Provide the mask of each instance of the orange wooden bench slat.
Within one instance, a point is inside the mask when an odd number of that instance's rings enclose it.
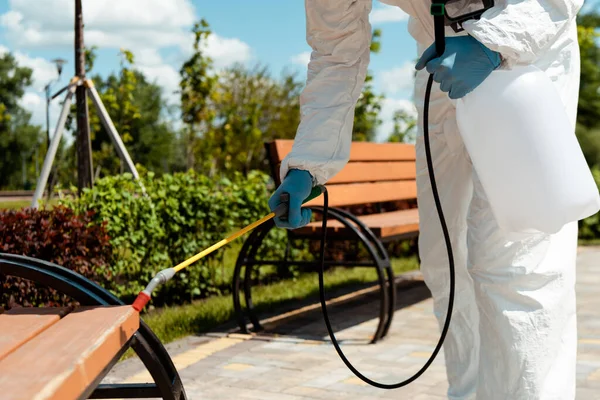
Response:
[[[413,209],[401,210],[377,214],[366,215],[358,217],[361,221],[371,229],[375,235],[381,238],[386,238],[400,235],[408,233],[416,233],[419,229],[419,220],[418,209]],[[299,234],[321,234],[322,222],[318,221],[311,223],[304,227],[294,230]],[[339,233],[347,229],[343,224],[336,220],[331,219],[327,221],[327,233]]]
[[[416,170],[414,161],[390,161],[386,162],[350,162],[337,174],[327,182],[328,187],[335,184],[369,182],[400,180],[412,180],[416,179]],[[276,167],[278,171],[281,164],[279,163]]]
[[[28,308],[14,308],[0,315],[0,361],[17,348],[57,322],[68,313],[69,308]]]
[[[3,400],[21,399],[58,400],[77,399],[118,353],[139,327],[139,314],[130,306],[113,306],[109,307],[84,307],[78,308],[27,342],[0,361],[0,392]]]
[[[412,161],[416,160],[416,152],[413,145],[402,143],[389,143],[353,142],[351,146],[350,157],[350,162],[355,161]],[[272,141],[272,154],[276,156],[276,161],[279,162],[292,150],[293,140],[280,140]]]
[[[364,183],[337,185],[328,186],[327,189],[329,196],[329,206],[334,207],[340,207],[352,205],[383,202],[401,200],[408,200],[416,198],[417,190],[416,181],[389,181],[391,182]],[[322,206],[324,199],[322,195],[306,204],[306,206]]]

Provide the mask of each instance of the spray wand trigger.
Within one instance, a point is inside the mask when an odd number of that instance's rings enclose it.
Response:
[[[273,210],[274,216],[279,218],[283,221],[287,221],[287,217],[289,206],[290,195],[286,192],[280,194],[280,199],[281,203]],[[313,187],[309,195],[303,200],[302,204],[306,203],[321,195],[325,189],[323,185],[318,185]]]
[[[280,218],[283,221],[287,221],[287,216],[289,208],[289,201],[290,197],[289,193],[285,192],[280,194],[280,199],[281,203],[273,210],[273,214],[274,213],[276,218]]]

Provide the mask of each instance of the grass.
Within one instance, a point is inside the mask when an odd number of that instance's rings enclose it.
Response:
[[[141,316],[163,343],[167,343],[192,334],[204,332],[233,320],[234,316],[234,310],[231,295],[216,296],[187,305],[162,308]],[[318,275],[314,273],[305,273],[294,279],[290,279],[267,285],[254,287],[252,292],[254,304],[258,312],[283,306],[288,303],[311,299],[318,302]],[[328,291],[365,283],[375,282],[376,278],[375,268],[337,268],[327,272],[324,278],[325,286]],[[393,268],[396,274],[412,270],[418,269],[418,262],[416,257],[405,259],[392,259]]]
[[[578,241],[578,245],[581,246],[596,246],[600,245],[600,239],[579,239]]]
[[[20,200],[18,201],[0,201],[0,210],[7,209],[20,209],[24,207],[29,207],[31,203],[31,201]]]
[[[31,203],[31,200],[17,200],[13,201],[0,201],[0,210],[16,210],[27,207],[30,207]],[[55,199],[54,199],[47,203],[47,206],[54,206],[59,202]],[[46,199],[40,202],[43,206],[46,202]]]

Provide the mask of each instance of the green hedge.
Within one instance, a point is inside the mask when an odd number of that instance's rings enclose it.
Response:
[[[95,224],[105,223],[113,251],[113,262],[109,265],[111,276],[116,277],[108,288],[123,299],[133,298],[159,270],[176,265],[227,236],[236,230],[264,216],[269,212],[267,202],[270,191],[268,175],[257,171],[252,172],[246,177],[239,173],[230,179],[212,179],[190,172],[157,177],[152,173],[147,173],[142,179],[147,192],[145,197],[138,183],[128,174],[97,180],[93,189],[86,189],[79,198],[63,198],[59,202],[80,212],[94,211]],[[228,280],[219,275],[226,246],[178,274],[174,280],[156,290],[154,297],[154,305],[185,302],[219,293],[228,289]],[[273,230],[264,249],[270,253],[283,254],[285,243],[285,233],[281,230]]]
[[[600,217],[598,213],[579,222],[579,239],[585,241],[596,241],[600,239]],[[600,189],[600,168],[595,166],[592,170],[593,175],[597,185]]]

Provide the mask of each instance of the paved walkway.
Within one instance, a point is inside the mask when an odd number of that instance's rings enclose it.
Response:
[[[439,400],[446,398],[447,385],[442,353],[420,378],[407,387],[394,390],[382,390],[365,385],[346,368],[329,342],[318,308],[302,319],[271,328],[269,335],[256,336],[216,333],[187,338],[167,346],[180,373],[190,400],[211,399],[259,399],[263,400],[346,399],[352,400],[385,399]],[[423,365],[429,357],[438,339],[438,328],[432,313],[432,302],[426,288],[422,285],[402,293],[392,327],[387,338],[376,345],[367,344],[367,339],[375,330],[377,306],[372,301],[333,307],[330,312],[337,338],[343,339],[342,348],[350,360],[368,377],[388,384],[409,377]],[[600,400],[600,299],[597,294],[600,286],[600,248],[585,248],[580,251],[578,269],[579,344],[577,400]],[[106,382],[147,382],[149,377],[137,359],[131,359],[119,364],[107,378]]]

